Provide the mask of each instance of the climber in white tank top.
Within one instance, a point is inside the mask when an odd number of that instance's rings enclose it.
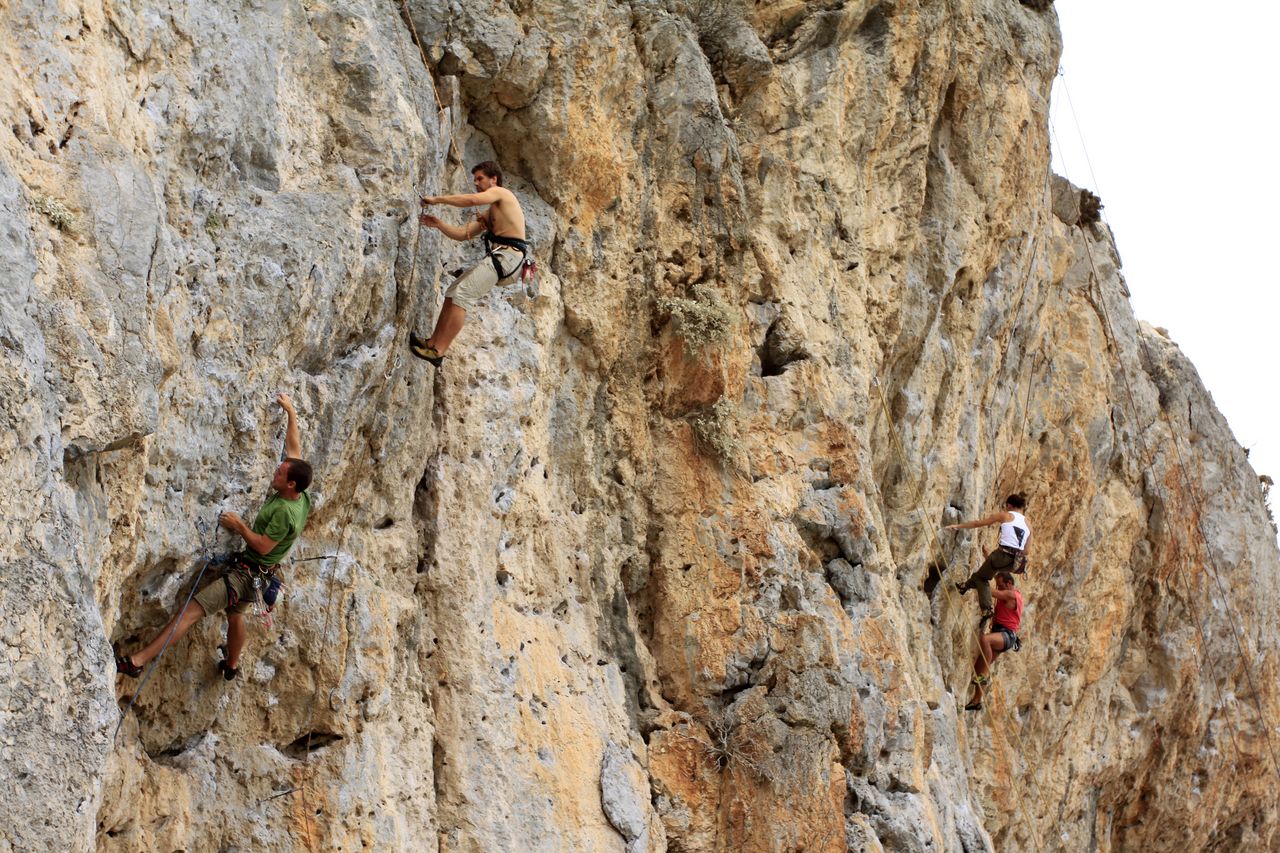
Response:
[[[998,544],[1020,552],[1024,551],[1030,535],[1030,530],[1024,515],[1019,512],[1008,510],[1006,514],[1013,517],[1009,520],[1001,523]]]
[[[1025,558],[1031,534],[1030,528],[1023,513],[1027,501],[1021,493],[1014,493],[1006,499],[1004,510],[975,521],[950,525],[945,528],[949,530],[972,529],[999,524],[1000,530],[997,549],[987,554],[983,564],[965,581],[954,586],[962,594],[975,587],[979,592],[983,622],[994,612],[990,581],[998,572],[1007,571],[1016,574],[1025,572]]]

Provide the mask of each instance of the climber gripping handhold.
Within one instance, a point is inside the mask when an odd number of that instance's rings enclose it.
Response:
[[[1015,493],[1007,497],[1004,510],[979,520],[946,526],[948,530],[972,529],[999,524],[1000,530],[997,549],[989,553],[980,567],[965,581],[956,585],[956,589],[963,595],[968,589],[978,589],[980,606],[984,611],[992,609],[992,598],[989,583],[997,572],[1014,570],[1019,564],[1024,563],[1030,536],[1030,530],[1023,512],[1027,502],[1023,495]]]
[[[984,634],[980,624],[980,651],[974,662],[974,675],[971,682],[973,689],[971,703],[980,708],[985,688],[993,677],[992,666],[996,657],[1006,651],[1017,651],[1020,647],[1020,641],[1016,633],[1019,627],[1023,610],[1023,598],[1015,586],[1013,576],[1008,572],[1001,571],[996,577],[995,605],[993,619],[994,631]]]
[[[487,209],[474,220],[462,226],[451,225],[432,215],[423,213],[419,222],[461,242],[483,235],[486,253],[483,258],[455,279],[445,292],[444,304],[430,337],[421,340],[415,332],[410,335],[410,347],[414,354],[440,368],[445,353],[464,325],[466,312],[497,284],[511,279],[522,271],[527,291],[536,296],[536,287],[530,287],[536,267],[532,261],[530,244],[525,240],[525,217],[516,195],[502,186],[503,178],[500,167],[494,161],[485,161],[472,168],[475,193],[426,197],[421,199],[422,206],[445,205],[463,208],[488,205]]]
[[[244,550],[216,561],[224,567],[222,576],[200,588],[199,583],[211,561],[207,552],[196,581],[199,591],[190,594],[182,607],[144,648],[129,655],[117,655],[116,666],[119,671],[134,677],[152,661],[160,657],[171,641],[179,639],[206,614],[228,610],[227,640],[221,670],[226,678],[234,677],[245,638],[243,616],[253,609],[264,583],[269,590],[275,578],[276,566],[286,555],[305,526],[312,505],[308,491],[312,478],[311,466],[300,458],[301,444],[296,412],[289,397],[282,393],[276,397],[287,416],[284,447],[285,458],[277,467],[270,482],[273,492],[263,504],[252,525],[247,524],[234,512],[224,512],[219,517],[219,525],[240,535],[246,544]]]

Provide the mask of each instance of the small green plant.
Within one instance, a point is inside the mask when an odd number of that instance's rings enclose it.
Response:
[[[711,408],[692,418],[692,426],[699,444],[709,450],[723,462],[732,463],[742,450],[742,443],[739,437],[737,413],[737,407],[725,397],[721,397]]]
[[[225,225],[225,221],[221,215],[216,212],[210,212],[206,218],[204,225],[204,229],[210,238],[215,238],[217,234]]]
[[[701,352],[728,339],[733,326],[730,308],[714,287],[705,283],[694,284],[691,298],[678,298],[664,297],[659,300],[659,308],[667,312],[676,320],[680,334],[693,351]]]
[[[74,228],[75,218],[69,209],[61,202],[49,196],[37,193],[33,198],[33,207],[42,214],[58,229],[65,232],[69,232]]]

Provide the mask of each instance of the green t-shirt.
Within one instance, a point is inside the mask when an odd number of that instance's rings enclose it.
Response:
[[[259,555],[250,548],[246,548],[245,555],[252,561],[264,566],[274,566],[283,559],[304,527],[311,508],[311,501],[307,491],[302,491],[297,499],[287,501],[277,493],[272,495],[264,504],[251,526],[252,532],[263,535],[276,542],[275,546],[267,555]]]

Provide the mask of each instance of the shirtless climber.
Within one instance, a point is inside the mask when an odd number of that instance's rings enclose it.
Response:
[[[288,417],[284,447],[285,458],[276,469],[270,484],[274,492],[267,499],[250,527],[235,512],[223,512],[218,523],[243,537],[246,546],[243,551],[225,558],[226,568],[222,576],[200,589],[189,604],[171,619],[153,640],[139,652],[116,657],[116,670],[132,677],[140,675],[146,665],[161,652],[172,629],[174,640],[180,638],[206,614],[227,609],[227,639],[224,659],[217,664],[225,679],[232,680],[238,673],[239,658],[246,638],[245,614],[251,612],[260,590],[268,585],[278,564],[286,555],[305,525],[311,506],[310,497],[306,491],[312,480],[312,467],[300,458],[301,446],[296,412],[289,397],[281,392],[276,399]]]
[[[993,631],[980,636],[980,652],[974,663],[973,694],[970,702],[964,710],[981,710],[985,684],[989,683],[991,676],[991,665],[996,657],[1005,651],[1015,650],[1021,646],[1017,634],[1023,610],[1023,599],[1015,587],[1013,575],[1006,571],[1001,571],[996,575],[995,608],[993,622]]]
[[[997,549],[988,553],[981,567],[962,583],[955,584],[956,588],[962,595],[970,589],[978,588],[983,623],[993,614],[992,595],[989,582],[999,571],[1010,571],[1020,573],[1025,570],[1025,560],[1030,534],[1030,529],[1022,512],[1027,502],[1023,495],[1015,493],[1007,497],[1004,511],[994,513],[980,520],[946,526],[948,530],[970,529],[999,524],[1000,530]]]
[[[476,193],[422,198],[422,206],[442,204],[462,208],[489,204],[488,209],[474,220],[462,226],[453,226],[426,212],[419,217],[422,224],[435,228],[455,241],[467,241],[480,234],[484,238],[486,253],[482,259],[455,280],[446,291],[443,307],[433,333],[425,341],[412,331],[408,340],[413,354],[440,368],[446,351],[463,326],[466,312],[496,284],[508,280],[519,272],[532,253],[530,244],[525,241],[525,217],[515,194],[502,186],[502,173],[497,163],[487,160],[472,168]]]

